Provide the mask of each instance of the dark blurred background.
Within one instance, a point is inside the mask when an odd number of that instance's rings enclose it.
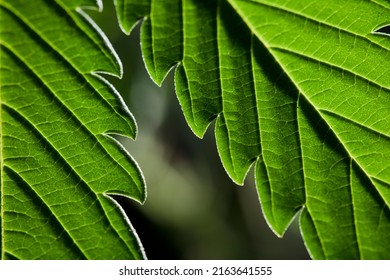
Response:
[[[103,0],[104,8],[102,13],[88,11],[89,15],[95,20],[108,37],[122,61],[124,68],[124,74],[122,80],[106,76],[122,95],[129,108],[135,117],[139,128],[137,140],[121,139],[123,144],[137,161],[146,179],[148,196],[145,205],[140,205],[130,199],[118,198],[128,215],[142,242],[149,259],[309,259],[300,234],[298,223],[294,221],[282,239],[278,238],[267,225],[263,217],[259,203],[252,172],[248,174],[245,186],[238,186],[233,183],[223,168],[218,155],[214,137],[214,123],[209,128],[204,139],[198,139],[192,132],[186,123],[174,91],[173,76],[170,72],[161,89],[153,83],[145,69],[140,51],[139,36],[139,26],[134,29],[130,37],[122,33],[117,22],[112,0]]]

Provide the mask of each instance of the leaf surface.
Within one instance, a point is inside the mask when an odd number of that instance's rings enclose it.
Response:
[[[0,0],[0,52],[1,58],[0,75],[0,131],[1,193],[1,259],[143,259],[144,254],[135,231],[119,206],[109,195],[116,194],[127,196],[143,203],[145,197],[144,181],[138,166],[113,137],[114,133],[134,138],[136,134],[136,123],[113,87],[97,73],[104,72],[121,77],[121,65],[107,39],[80,7],[99,8],[94,0],[36,0],[32,1],[14,0]]]
[[[141,30],[141,45],[146,66],[152,78],[157,84],[161,84],[168,71],[176,65],[175,77],[176,91],[186,119],[195,134],[202,137],[210,122],[216,118],[215,129],[217,145],[224,167],[235,182],[242,184],[249,168],[255,163],[256,182],[263,211],[268,223],[277,235],[283,235],[292,219],[298,214],[305,243],[313,259],[365,259],[390,258],[390,121],[390,41],[383,31],[390,19],[390,3],[385,0],[322,1],[318,0],[293,1],[281,0],[224,0],[214,1],[184,0],[154,1],[116,0],[118,17],[124,31],[128,33],[137,21],[144,18]]]

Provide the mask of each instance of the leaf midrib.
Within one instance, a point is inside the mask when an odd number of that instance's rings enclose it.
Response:
[[[350,153],[349,149],[345,146],[343,141],[340,138],[336,131],[324,116],[324,113],[328,112],[329,113],[331,111],[326,111],[319,108],[314,104],[313,104],[308,96],[306,96],[303,89],[299,87],[299,86],[294,80],[290,78],[291,81],[301,94],[314,110],[318,113],[321,118],[331,130],[333,132],[339,143],[341,143],[345,151],[348,155],[348,157],[354,161],[357,165],[358,166],[360,171],[369,179],[371,183],[374,187],[375,185],[373,181],[374,177],[367,173],[364,168],[360,165],[359,161]],[[285,72],[289,76],[289,72],[284,67],[282,63],[274,56],[275,61],[276,61]],[[343,117],[341,116],[337,114],[337,116]],[[360,127],[363,124],[359,124]]]
[[[311,21],[315,23],[318,23],[333,29],[337,29],[338,30],[360,38],[361,39],[369,41],[372,44],[381,48],[384,48],[390,50],[390,48],[387,48],[368,38],[362,35],[355,33],[354,33],[349,30],[336,25],[334,25],[328,22],[322,21],[313,17],[297,12],[299,11],[288,9],[288,8],[276,5],[273,5],[269,3],[265,3],[259,2],[252,0],[247,0],[251,3],[271,8],[277,10],[285,12]],[[227,0],[237,12],[250,29],[257,35],[256,29],[251,26],[246,20],[244,16],[242,16],[232,1],[235,1],[233,0]],[[382,5],[373,1],[370,2],[374,3],[374,4],[382,6]]]
[[[369,180],[371,185],[376,189],[374,182],[375,177],[372,176],[366,172],[366,171],[360,164],[357,160],[350,152],[344,144],[344,143],[339,137],[335,130],[327,120],[321,113],[321,110],[317,108],[314,104],[312,104],[310,100],[293,80],[291,80],[294,85],[300,90],[301,94],[305,99],[316,111],[329,128],[334,134],[339,143],[341,143],[351,162],[351,166],[353,161],[356,164],[360,172],[362,172],[367,179]],[[361,256],[361,251],[359,239],[359,235],[357,231],[356,223],[353,224],[359,255]],[[353,192],[352,191],[352,184],[349,178],[349,185],[351,198],[352,208],[355,209],[352,197]],[[319,232],[317,229],[316,229],[323,251],[326,257],[325,251],[325,247],[323,247]],[[390,208],[390,205],[387,205],[386,201],[383,198],[381,193],[380,196],[384,203]],[[353,219],[355,222],[356,216],[354,210],[353,213]],[[275,59],[279,64],[283,69],[283,67],[276,58]],[[310,209],[306,206],[308,213]],[[315,227],[315,221],[313,218],[313,223]],[[284,71],[288,74],[285,68]]]
[[[272,53],[272,50],[279,50],[287,52],[307,58],[327,65],[345,71],[363,79],[381,88],[388,88],[381,85],[370,79],[352,71],[339,65],[333,64],[329,61],[322,60],[307,55],[307,54],[278,46],[270,46],[263,37],[256,29],[246,18],[242,13],[239,7],[236,6],[232,0],[227,0],[233,8],[239,15],[243,21],[252,33],[256,35],[260,42]],[[259,5],[276,9],[285,12],[302,17],[311,21],[318,24],[319,23],[329,27],[349,34],[358,37],[363,40],[367,41],[371,44],[381,49],[390,50],[383,46],[361,35],[352,33],[352,32],[337,26],[332,25],[300,14],[294,11],[290,11],[284,7],[280,7],[272,5],[262,3],[251,0],[248,1]],[[272,57],[275,57],[274,53]]]
[[[289,77],[291,81],[310,105],[312,106],[321,117],[334,133],[335,131],[326,119],[321,112],[322,110],[313,104],[308,96],[305,95],[303,90],[299,86],[291,77],[288,70],[284,66],[278,59],[276,55],[272,51],[272,49],[278,49],[289,52],[293,54],[302,56],[319,62],[340,69],[341,66],[333,65],[325,61],[320,61],[308,56],[304,54],[297,53],[290,50],[279,48],[271,47],[266,44],[264,39],[256,30],[245,18],[240,12],[240,11],[231,0],[227,0],[230,4],[240,16],[251,31],[251,32],[255,34],[259,41],[268,49],[270,53],[283,70]],[[350,153],[348,149],[344,145],[344,143],[335,132],[336,137],[340,143],[342,143],[349,157],[358,165],[360,170],[369,178],[370,182],[374,185],[372,178],[362,167],[354,157]],[[365,77],[363,77],[347,69],[342,69],[342,70],[359,77],[372,84],[382,89],[382,88],[386,89],[386,88],[372,81]],[[254,3],[265,6],[282,10],[288,12],[293,13],[293,12],[279,7],[273,6],[267,4],[261,3],[252,0],[248,0]],[[333,28],[339,28],[331,26]]]
[[[357,77],[381,89],[389,89],[385,86],[383,86],[368,78],[352,71],[346,68],[342,68],[342,66],[335,64],[334,64],[329,61],[322,60],[315,58],[312,57],[304,53],[285,48],[279,47],[269,47],[270,52],[272,53],[272,50],[280,50],[278,51],[289,53],[293,55],[302,57],[310,60],[315,61],[328,66],[352,75]],[[380,78],[381,76],[377,77]]]
[[[305,99],[315,110],[326,124],[334,133],[337,139],[343,146],[351,161],[351,166],[353,161],[357,166],[360,172],[362,172],[367,178],[370,181],[371,185],[375,187],[374,180],[377,178],[368,174],[346,147],[337,134],[334,129],[324,116],[323,113],[331,113],[336,115],[345,119],[345,117],[330,111],[327,111],[319,108],[312,103],[310,99],[291,77],[288,70],[284,66],[278,59],[274,52],[271,50],[278,50],[301,56],[335,68],[340,69],[352,75],[356,76],[381,89],[387,89],[387,88],[359,74],[355,73],[351,70],[342,68],[339,66],[326,61],[322,61],[309,56],[303,53],[299,53],[291,50],[280,47],[272,47],[265,43],[265,40],[247,20],[242,14],[240,9],[230,0],[227,0],[233,8],[240,16],[251,31],[268,50],[275,60],[280,66],[300,93]],[[362,36],[357,34],[354,34],[349,31],[336,26],[331,25],[289,10],[285,8],[257,2],[252,0],[249,0],[250,2],[284,11],[302,17],[306,18],[317,23],[320,23],[332,28],[357,36],[364,40],[366,40],[375,45],[383,49],[388,49]],[[369,130],[389,138],[389,136],[372,128],[363,125],[363,124],[354,122],[348,119],[350,121]],[[354,230],[359,254],[361,257],[361,251],[358,232],[357,233],[356,223],[354,223]],[[316,229],[323,251],[326,257],[325,248],[322,243],[319,233]],[[380,193],[381,198],[390,209],[390,207],[383,198]],[[306,209],[311,217],[310,211],[306,205]],[[353,219],[356,220],[355,213],[353,214]],[[352,188],[351,181],[348,187]],[[351,191],[351,201],[352,199],[352,189]],[[315,227],[315,222],[313,219],[313,223]],[[375,4],[379,4],[375,2]]]
[[[379,6],[383,7],[387,9],[390,7],[388,6],[386,6],[381,3],[376,2],[378,1],[372,0],[368,0],[375,4]]]
[[[293,79],[290,79],[295,86],[308,103],[310,104],[319,115],[321,118],[326,124],[334,134],[337,139],[339,143],[341,143],[345,151],[348,155],[348,157],[356,163],[359,168],[360,171],[369,179],[371,184],[375,186],[373,179],[376,179],[372,175],[368,174],[365,169],[361,166],[358,160],[350,153],[349,149],[345,146],[343,141],[339,138],[339,136],[336,132],[336,131],[324,116],[322,112],[326,113],[325,112],[325,110],[322,110],[316,106],[311,102],[310,98],[307,97],[304,92],[299,86]],[[288,76],[288,71],[287,71],[276,57],[274,57],[277,62],[283,69],[286,73]],[[362,126],[361,124],[358,125]]]
[[[332,115],[340,118],[344,120],[362,128],[376,134],[389,140],[390,140],[390,135],[388,135],[384,133],[366,125],[362,123],[357,122],[342,115],[338,113],[330,111],[331,110],[323,109],[319,108],[318,110],[319,112],[323,112],[326,114]]]

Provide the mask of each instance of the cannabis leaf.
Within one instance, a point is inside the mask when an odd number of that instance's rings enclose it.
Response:
[[[128,34],[138,20],[144,19],[141,31],[141,45],[146,66],[153,80],[160,85],[170,69],[176,65],[175,77],[176,91],[186,119],[195,134],[202,137],[210,122],[216,118],[215,130],[217,145],[224,167],[235,182],[242,184],[250,166],[255,163],[257,186],[264,214],[271,228],[281,237],[295,215],[299,212],[301,229],[305,243],[313,258],[322,259],[355,259],[390,258],[390,106],[390,39],[378,31],[390,21],[390,3],[385,0],[322,1],[318,0],[289,1],[285,0],[184,0],[154,1],[116,0],[118,18],[124,31]]]
[[[111,135],[119,134],[134,138],[136,133],[136,123],[113,87],[97,73],[108,73],[119,77],[121,73],[121,64],[104,36],[80,7],[97,8],[95,0],[36,0],[32,1],[18,0],[0,0],[0,53],[1,57],[0,126],[1,197],[1,259],[113,259],[144,258],[143,252],[134,231],[118,205],[109,195],[118,194],[130,197],[140,202],[145,199],[144,183],[141,173],[133,159],[121,148]]]

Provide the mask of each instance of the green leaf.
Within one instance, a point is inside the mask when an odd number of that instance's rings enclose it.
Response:
[[[255,163],[257,187],[263,211],[270,227],[281,237],[293,218],[298,214],[305,243],[313,259],[369,259],[390,258],[390,107],[390,39],[380,30],[390,22],[390,3],[386,0],[321,1],[317,0],[288,1],[284,0],[222,0],[216,1],[184,0],[154,1],[116,0],[118,17],[125,32],[129,33],[136,22],[144,18],[141,33],[141,45],[146,66],[152,78],[157,84],[161,84],[168,71],[176,65],[175,77],[176,91],[186,119],[194,133],[201,138],[212,120],[216,118],[215,129],[217,145],[224,167],[235,182],[242,184],[249,168]]]
[[[136,134],[135,121],[116,91],[99,73],[106,73],[121,77],[122,67],[107,39],[80,7],[97,8],[95,0],[33,0],[0,0],[0,53],[1,57],[0,80],[1,87],[0,96],[1,111],[0,117],[1,207],[1,259],[143,259],[144,253],[136,234],[121,208],[109,195],[116,194],[130,197],[142,203],[145,198],[145,188],[142,174],[134,161],[112,136],[118,134],[134,138]]]

